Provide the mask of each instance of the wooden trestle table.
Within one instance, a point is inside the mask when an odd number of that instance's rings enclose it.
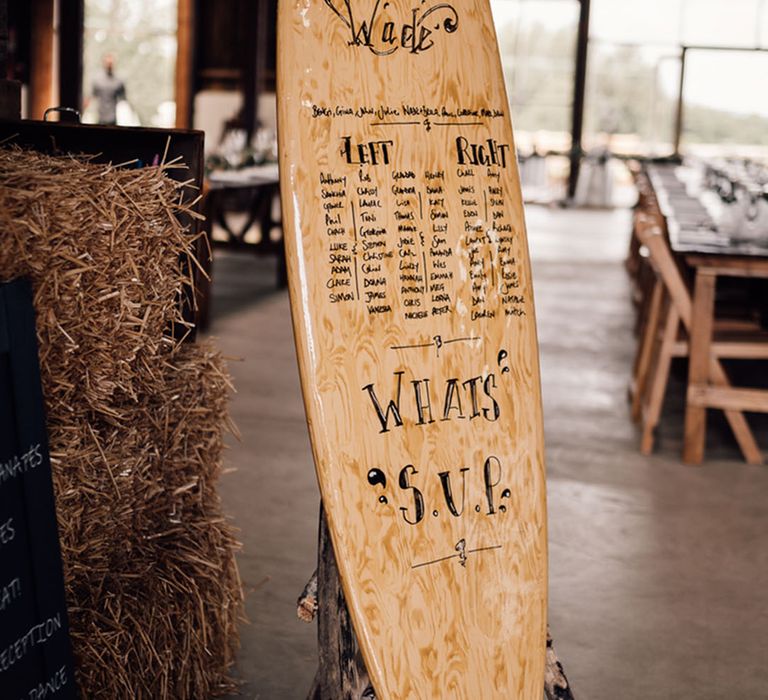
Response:
[[[768,390],[753,388],[737,388],[717,381],[712,375],[712,347],[716,284],[719,277],[756,278],[768,279],[768,230],[760,237],[741,239],[723,232],[709,215],[706,199],[688,195],[676,186],[670,166],[651,168],[649,174],[666,220],[671,250],[693,270],[694,278],[689,346],[689,368],[686,400],[683,461],[689,464],[702,464],[706,439],[706,412],[708,408],[739,411],[768,412]],[[737,437],[746,461],[752,464],[762,464],[763,456],[747,423],[743,421]]]

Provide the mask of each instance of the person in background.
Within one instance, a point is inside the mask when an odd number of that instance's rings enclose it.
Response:
[[[116,110],[118,101],[126,98],[125,84],[114,73],[114,57],[110,54],[106,54],[103,59],[103,71],[94,78],[92,85],[91,96],[98,100],[98,123],[105,125],[116,125]]]

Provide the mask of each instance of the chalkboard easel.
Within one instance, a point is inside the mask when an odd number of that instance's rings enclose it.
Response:
[[[0,696],[5,700],[73,700],[78,698],[69,636],[66,605],[39,366],[31,285],[25,278],[0,285]]]

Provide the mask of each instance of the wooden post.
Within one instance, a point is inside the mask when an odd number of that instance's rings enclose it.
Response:
[[[263,20],[264,13],[263,9],[265,4],[262,0],[255,0],[253,4],[248,4],[248,19],[249,25],[255,28],[255,40],[253,45],[247,47],[242,65],[242,76],[243,106],[242,110],[243,126],[246,132],[247,143],[249,144],[258,127],[257,121],[257,111],[259,91],[260,67],[259,53],[262,51],[265,28]]]
[[[176,128],[192,128],[193,122],[195,85],[194,81],[195,31],[196,21],[195,0],[178,0],[178,12],[177,53],[175,83],[176,123]]]
[[[688,394],[697,387],[709,384],[710,355],[709,350],[713,329],[713,317],[717,276],[704,269],[698,269],[696,273],[694,299],[689,347],[689,361]],[[706,407],[691,402],[689,397],[686,404],[683,461],[688,464],[700,465],[703,459],[706,434]]]
[[[675,121],[674,144],[674,155],[679,157],[682,138],[684,115],[684,89],[687,51],[687,47],[683,46],[681,51],[680,62],[679,88]]]
[[[317,615],[318,623],[319,667],[306,700],[375,700],[376,696],[363,661],[349,614],[338,574],[335,556],[323,508],[321,503],[318,542],[318,567],[305,587],[297,602],[297,615],[302,621],[310,623]],[[546,700],[575,700],[562,665],[556,654],[551,636],[548,632],[547,641],[544,686]]]
[[[307,700],[356,700],[375,698],[354,632],[338,574],[335,556],[324,512],[321,505],[318,544],[317,596],[319,669]]]
[[[568,187],[568,197],[572,199],[575,195],[580,167],[582,151],[582,140],[586,83],[589,34],[590,0],[580,0],[580,12],[578,30],[574,84],[574,94],[572,110],[572,140],[570,156],[570,169]]]
[[[46,109],[52,106],[53,92],[54,0],[36,0],[32,5],[30,59],[29,117],[33,119],[42,119]]]

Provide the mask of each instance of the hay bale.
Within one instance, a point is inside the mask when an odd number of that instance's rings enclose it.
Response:
[[[223,430],[230,426],[227,410],[229,382],[223,358],[209,345],[180,345],[165,333],[171,323],[183,323],[177,301],[186,282],[180,256],[191,253],[193,238],[178,222],[182,186],[166,177],[163,167],[129,170],[6,148],[0,151],[0,280],[30,274],[34,285],[42,380],[45,398],[72,638],[82,696],[89,698],[202,699],[231,690],[228,673],[237,652],[237,623],[242,607],[241,587],[234,557],[237,545],[232,528],[224,518],[215,487],[221,468]]]
[[[59,380],[45,398],[54,410],[85,409],[119,420],[112,412],[126,398],[135,398],[140,383],[152,377],[154,357],[172,350],[173,342],[163,334],[171,321],[183,325],[178,300],[186,280],[179,264],[180,255],[190,252],[194,241],[175,215],[190,210],[181,204],[182,186],[165,175],[165,167],[130,169],[95,164],[73,158],[57,158],[13,148],[0,150],[0,184],[2,188],[0,282],[28,274],[33,278],[43,367]],[[78,383],[61,380],[77,377]]]

